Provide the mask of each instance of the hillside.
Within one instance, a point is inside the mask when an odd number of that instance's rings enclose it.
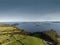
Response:
[[[60,34],[58,34],[57,41],[58,39],[58,44],[56,45],[60,45]]]
[[[2,40],[6,42],[3,43],[3,45],[43,45],[45,44],[41,41],[43,40],[38,38],[27,36],[26,39],[24,35],[19,35],[21,36],[17,35],[13,35],[15,36],[10,38],[8,36],[7,38],[9,38],[7,41],[7,39]]]
[[[57,38],[58,42],[58,44],[56,45],[60,45],[60,38]]]
[[[55,30],[51,29],[52,30],[44,31],[43,30],[43,34],[44,34],[50,37],[53,41],[57,42],[57,32]]]
[[[43,39],[45,44],[52,45],[57,45],[58,43],[58,39],[57,41],[58,35],[55,30],[51,29],[51,30],[39,32],[34,32],[32,35],[39,38]],[[60,38],[60,37],[59,36],[59,38]],[[59,41],[60,41],[60,40],[59,39]]]
[[[32,36],[27,35],[29,34],[30,33],[24,30],[22,30],[18,28],[14,25],[4,24],[0,24],[0,45],[44,45],[43,39]]]
[[[5,35],[0,36],[0,44],[5,45],[44,45],[43,41],[41,41],[43,40],[35,37],[34,37],[22,35],[16,34],[18,35],[13,35],[12,37]]]
[[[16,25],[18,24],[0,24],[0,45],[57,45],[58,44],[59,45],[60,43],[60,35],[57,34],[55,30],[52,29],[50,30],[39,32],[34,32],[32,33],[27,31],[23,29],[19,29]]]

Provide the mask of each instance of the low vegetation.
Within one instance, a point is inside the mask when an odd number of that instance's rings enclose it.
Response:
[[[11,26],[11,25],[8,25],[6,26],[6,24],[4,25],[3,26],[1,25],[0,29],[1,31],[0,31],[0,45],[44,45],[43,39],[40,38],[34,37],[33,36],[30,36],[31,33],[24,30],[20,29],[16,27],[15,24]],[[11,28],[11,31],[10,28]],[[1,28],[1,27],[3,27]],[[11,27],[13,27],[11,28]],[[2,28],[3,28],[3,29]],[[13,28],[13,29],[12,29]]]
[[[2,24],[0,25],[0,45],[57,45],[58,44],[59,45],[60,44],[60,36],[56,33],[56,31],[53,30],[52,28],[51,30],[48,31],[43,31],[43,32],[33,32],[32,34],[31,32],[28,32],[22,29],[20,29],[16,27],[17,24],[9,25],[9,24],[6,25],[6,24],[5,25],[2,25]],[[1,28],[1,27],[3,27]],[[13,27],[11,28],[11,27]],[[8,28],[9,27],[9,28]],[[3,29],[2,28],[3,28]]]

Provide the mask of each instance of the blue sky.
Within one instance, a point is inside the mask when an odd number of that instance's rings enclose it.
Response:
[[[22,22],[28,21],[26,22],[33,21],[60,21],[60,0],[0,0],[0,22],[19,22],[24,21]]]

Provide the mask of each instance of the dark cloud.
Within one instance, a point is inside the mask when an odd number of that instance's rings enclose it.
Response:
[[[24,17],[24,20],[26,18],[26,19],[30,19],[31,18],[31,21],[32,19],[39,18],[37,19],[38,20],[38,19],[42,19],[45,18],[45,19],[53,19],[53,18],[55,19],[55,18],[59,17],[59,15],[60,13],[59,12],[60,12],[60,0],[0,0],[0,15],[2,15],[1,17],[4,15],[5,15],[5,18],[7,16],[9,17],[10,16],[10,17],[14,17],[15,18],[15,17],[17,18],[20,17],[21,18],[21,17]],[[46,17],[49,17],[49,18],[46,18]],[[57,14],[58,16],[56,16]],[[12,15],[14,15],[12,16]],[[54,16],[55,15],[55,17]],[[16,16],[14,17],[14,16]],[[11,16],[10,16],[11,15]],[[17,16],[18,15],[18,16]],[[58,19],[59,19],[59,18]]]

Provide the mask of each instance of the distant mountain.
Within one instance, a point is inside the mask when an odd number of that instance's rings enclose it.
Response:
[[[60,21],[55,21],[57,22],[51,22],[54,23],[60,23]]]

